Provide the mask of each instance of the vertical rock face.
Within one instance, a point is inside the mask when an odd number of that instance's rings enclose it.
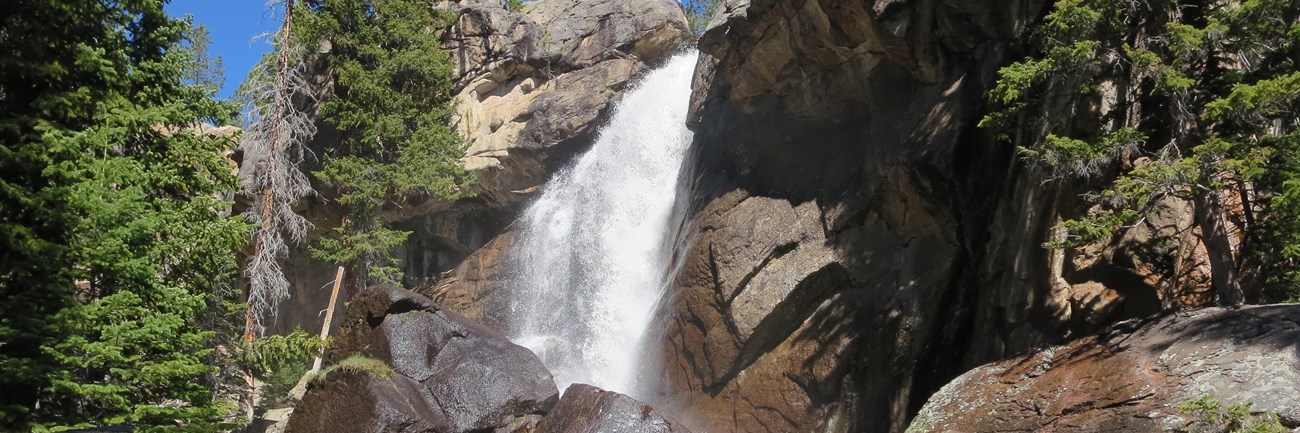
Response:
[[[697,178],[691,196],[695,235],[661,313],[659,398],[690,413],[696,429],[717,432],[847,431],[901,432],[928,395],[963,370],[1043,344],[1092,332],[1126,318],[1147,316],[1171,305],[1196,305],[1197,251],[1139,246],[1156,237],[1194,236],[1182,202],[1161,203],[1170,211],[1110,243],[1069,252],[1044,249],[1056,222],[1081,211],[1075,186],[1054,184],[1018,163],[1014,147],[996,141],[976,127],[999,66],[1020,55],[1027,27],[1048,10],[1044,0],[980,1],[940,0],[728,0],[702,37],[691,108]]]
[[[510,201],[509,194],[539,185],[574,154],[590,145],[595,131],[626,84],[646,68],[669,57],[689,36],[685,19],[676,3],[670,0],[634,1],[572,0],[542,0],[527,3],[519,13],[502,9],[499,1],[488,1],[458,3],[461,24],[448,33],[446,47],[460,66],[462,89],[458,97],[461,107],[457,125],[470,143],[465,160],[466,167],[478,175],[481,192],[496,200]]]
[[[697,430],[724,432],[842,431],[903,432],[909,415],[926,396],[961,369],[971,335],[990,334],[999,353],[1048,338],[1042,330],[1012,336],[1012,327],[1027,323],[1036,311],[1015,298],[1020,321],[993,319],[982,329],[976,311],[998,296],[980,296],[976,288],[997,280],[1016,286],[989,288],[996,292],[1035,291],[1046,273],[1046,252],[1039,247],[1047,222],[1035,220],[1034,209],[1002,211],[1018,225],[994,234],[987,224],[1010,189],[1027,181],[1012,168],[1012,149],[991,146],[974,131],[984,93],[1009,46],[1042,11],[1042,1],[975,2],[959,1],[731,0],[703,36],[692,105],[698,179],[693,192],[695,237],[662,313],[661,399],[689,412]],[[989,252],[1019,235],[1021,252]],[[1018,276],[1004,279],[1002,267]]]

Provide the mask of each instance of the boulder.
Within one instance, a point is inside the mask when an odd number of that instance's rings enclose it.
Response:
[[[928,399],[907,432],[1092,432],[1103,431],[1148,432],[1177,431],[1198,420],[1196,414],[1178,410],[1179,404],[1209,396],[1224,406],[1248,404],[1253,412],[1276,414],[1290,428],[1300,427],[1300,305],[1275,305],[1232,309],[1212,308],[1169,315],[1144,322],[1128,322],[1101,335],[979,367],[960,376]]]
[[[309,407],[322,407],[345,404],[363,407],[382,407],[381,403],[405,401],[413,405],[418,401],[412,395],[427,396],[429,411],[436,413],[445,431],[454,432],[489,430],[504,427],[522,417],[546,413],[558,401],[558,391],[550,373],[530,350],[513,344],[498,332],[439,307],[423,295],[386,285],[379,285],[366,290],[353,299],[344,321],[331,346],[328,358],[331,364],[345,363],[346,358],[357,355],[376,359],[391,367],[394,395],[386,395],[374,386],[375,392],[353,396],[340,395],[329,386],[337,373],[330,373],[322,383],[309,386],[302,405]],[[392,428],[405,428],[399,413],[385,412],[385,417],[372,417],[375,426],[389,421]],[[296,418],[314,416],[300,409],[294,413],[290,423]],[[419,392],[404,390],[407,384],[419,388]]]
[[[453,339],[439,352],[432,368],[434,374],[425,382],[452,422],[455,431],[470,431],[494,428],[508,424],[516,417],[544,413],[554,406],[558,398],[558,391],[551,374],[531,351],[511,343],[494,332],[486,334],[486,327],[471,328],[465,337]],[[455,313],[445,312],[450,317]]]
[[[341,370],[328,373],[311,384],[302,402],[297,405],[285,429],[285,433],[343,433],[366,432],[420,433],[442,433],[451,431],[447,417],[443,415],[432,395],[419,383],[398,373],[385,378],[370,372]]]
[[[636,400],[626,395],[583,384],[574,384],[569,387],[553,410],[539,422],[534,433],[690,433],[688,429],[671,415],[664,412],[655,407]]]

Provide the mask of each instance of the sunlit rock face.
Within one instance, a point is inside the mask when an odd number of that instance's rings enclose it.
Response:
[[[521,11],[513,12],[500,8],[500,2],[463,2],[457,6],[460,11],[460,25],[446,36],[445,47],[457,60],[462,88],[459,95],[460,109],[456,122],[470,144],[465,157],[465,167],[478,175],[480,192],[508,202],[508,195],[539,185],[576,153],[589,146],[595,131],[627,84],[650,65],[657,65],[679,50],[689,35],[684,17],[674,1],[543,0],[526,3]]]
[[[1288,305],[1228,309],[1212,308],[1128,323],[1107,333],[1027,355],[985,365],[964,374],[931,397],[914,421],[910,432],[1030,432],[1048,430],[1059,432],[1153,432],[1178,431],[1199,420],[1197,414],[1178,410],[1181,403],[1210,396],[1224,407],[1248,403],[1252,412],[1278,415],[1283,425],[1300,426],[1300,394],[1295,390],[1300,381],[1300,306]]]

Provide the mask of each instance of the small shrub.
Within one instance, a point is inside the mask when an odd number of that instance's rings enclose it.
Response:
[[[387,380],[391,378],[394,373],[393,369],[383,361],[361,355],[353,355],[326,369],[317,378],[328,376],[332,371],[339,371],[359,373],[365,373],[375,377]]]
[[[1250,403],[1232,405],[1226,407],[1212,395],[1207,395],[1200,398],[1182,402],[1177,407],[1180,412],[1196,418],[1186,427],[1182,431],[1190,433],[1288,433],[1288,429],[1281,425],[1279,418],[1275,414],[1267,413],[1253,416]]]

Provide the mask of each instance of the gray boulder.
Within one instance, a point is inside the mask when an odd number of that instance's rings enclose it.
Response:
[[[672,416],[652,406],[634,399],[626,395],[583,384],[574,384],[567,389],[560,401],[550,413],[538,423],[535,433],[691,433],[682,423]]]
[[[461,432],[489,430],[505,427],[521,418],[546,413],[558,401],[558,390],[549,371],[531,351],[514,344],[497,332],[437,306],[425,296],[391,286],[381,285],[365,290],[354,299],[331,347],[329,359],[334,365],[351,356],[358,355],[379,360],[392,368],[392,378],[383,383],[350,375],[334,378],[340,373],[332,373],[309,387],[299,408],[290,419],[290,433],[295,425],[345,429],[320,431],[422,431]],[[294,421],[300,418],[319,418],[329,410],[353,406],[360,409],[341,409],[345,414],[327,424],[314,421]],[[350,393],[348,386],[359,389],[362,384],[371,392]],[[388,406],[403,406],[404,410],[388,410]]]
[[[287,424],[285,433],[344,433],[367,432],[416,433],[440,433],[452,431],[447,418],[442,413],[432,395],[420,384],[400,374],[394,374],[387,378],[379,377],[369,372],[339,370],[331,372],[311,385],[303,400],[295,409]]]

